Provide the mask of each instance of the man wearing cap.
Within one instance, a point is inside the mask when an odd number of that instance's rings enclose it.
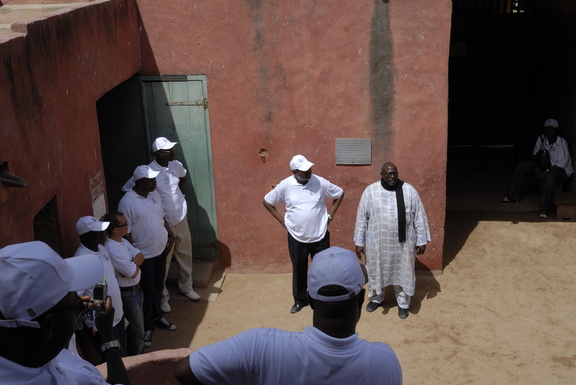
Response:
[[[104,384],[105,381],[95,367],[66,349],[76,327],[76,320],[79,313],[85,311],[87,304],[75,293],[93,286],[103,278],[104,270],[99,258],[93,255],[78,256],[73,258],[63,259],[45,243],[37,241],[11,245],[0,249],[0,383],[5,384],[34,385],[59,384],[66,385],[83,384],[89,378],[92,384]],[[108,382],[130,384],[118,349],[119,343],[115,340],[112,328],[114,310],[109,296],[104,307],[95,312],[97,325],[103,339],[101,350],[105,356],[108,370]]]
[[[520,161],[516,168],[512,183],[509,188],[508,194],[500,201],[504,203],[512,203],[520,200],[523,190],[526,186],[527,182],[535,176],[541,182],[540,195],[540,212],[539,216],[542,218],[548,218],[550,212],[553,207],[553,195],[555,187],[563,182],[574,173],[572,162],[568,147],[566,140],[558,135],[558,131],[559,125],[557,120],[553,119],[547,119],[544,124],[544,132],[537,139],[532,153],[535,157],[539,151],[544,150],[548,152],[550,160],[549,165],[544,166],[538,165],[531,161]]]
[[[330,239],[328,229],[328,225],[335,215],[344,197],[343,189],[323,178],[312,174],[313,163],[309,161],[302,155],[295,155],[289,164],[293,175],[283,180],[271,191],[265,195],[263,203],[266,208],[287,231],[289,254],[292,262],[293,272],[293,296],[295,302],[290,311],[293,314],[298,312],[308,304],[306,293],[307,285],[308,254],[313,258],[316,253],[330,247]],[[283,217],[274,206],[279,203],[285,203],[286,212]],[[329,212],[326,206],[325,200],[334,199]]]
[[[359,320],[365,293],[363,286],[365,282],[364,272],[354,252],[338,247],[331,247],[316,254],[312,261],[308,275],[308,299],[313,311],[313,325],[300,332],[292,332],[276,329],[260,328],[247,331],[228,339],[199,349],[176,364],[174,375],[181,384],[313,384],[350,385],[402,384],[402,371],[396,355],[388,345],[380,342],[368,342],[357,337],[356,325]]]
[[[81,243],[74,256],[88,255],[92,254],[99,258],[104,268],[104,274],[101,278],[107,285],[107,293],[112,298],[112,302],[115,307],[115,314],[113,323],[115,336],[121,343],[120,350],[121,356],[126,356],[126,335],[125,331],[122,300],[118,283],[109,253],[104,246],[106,239],[106,230],[109,226],[109,222],[102,222],[91,216],[84,216],[79,219],[76,224],[76,231],[80,238]],[[77,293],[81,297],[86,296],[93,297],[93,292],[94,286],[93,286]],[[100,338],[99,333],[96,333],[95,339],[92,340],[96,347],[100,346]],[[85,320],[85,326],[89,328],[93,326],[92,322]]]
[[[192,269],[193,265],[192,254],[192,240],[187,218],[187,203],[184,196],[185,179],[187,172],[182,163],[175,159],[174,147],[178,142],[172,142],[164,137],[157,137],[152,144],[152,152],[155,158],[148,166],[159,173],[156,178],[157,182],[156,190],[160,195],[166,219],[175,237],[174,248],[167,254],[165,281],[167,277],[173,254],[178,264],[178,286],[181,293],[188,298],[195,301],[199,300],[200,296],[193,289]],[[168,291],[164,285],[162,304],[162,311],[167,312],[171,310],[169,303],[170,296]]]
[[[115,211],[107,213],[104,217],[104,220],[110,223],[106,230],[108,235],[105,246],[110,255],[112,264],[115,270],[121,294],[124,314],[129,323],[127,331],[127,355],[132,356],[144,353],[144,328],[143,305],[143,296],[140,284],[141,275],[140,266],[144,261],[144,257],[142,253],[123,237],[127,234],[127,221],[124,215]]]
[[[385,162],[380,169],[381,180],[370,185],[365,189],[360,199],[355,226],[354,239],[358,258],[365,257],[369,284],[370,284],[369,299],[366,310],[373,313],[384,300],[385,288],[390,285],[394,286],[398,308],[398,314],[401,319],[408,317],[411,298],[415,292],[415,263],[416,255],[425,253],[427,243],[431,240],[426,213],[418,193],[414,187],[398,178],[398,169],[392,162]]]
[[[129,189],[119,202],[118,209],[127,219],[128,227],[128,233],[125,237],[143,254],[145,259],[140,267],[141,273],[141,278],[140,282],[144,298],[143,305],[145,336],[145,347],[151,346],[152,332],[155,326],[168,331],[176,330],[176,326],[165,319],[161,307],[161,303],[166,265],[166,254],[173,247],[174,237],[170,228],[165,219],[160,196],[156,189],[156,177],[158,173],[145,164],[134,169],[133,178],[135,185]]]

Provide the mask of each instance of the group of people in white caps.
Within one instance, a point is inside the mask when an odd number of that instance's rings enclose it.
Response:
[[[178,287],[181,294],[190,300],[197,301],[202,297],[194,291],[192,273],[193,266],[192,251],[192,240],[187,218],[187,205],[184,194],[187,171],[181,162],[175,159],[174,147],[178,142],[173,142],[164,137],[158,137],[153,141],[152,150],[155,159],[147,165],[139,165],[134,171],[133,175],[122,188],[125,193],[118,205],[118,210],[126,220],[127,230],[123,236],[137,249],[143,254],[144,259],[140,266],[141,275],[139,284],[142,289],[143,300],[144,336],[144,346],[149,347],[152,343],[152,334],[155,327],[171,331],[175,330],[176,326],[164,318],[164,314],[172,311],[169,302],[170,296],[165,284],[173,255],[178,263]]]
[[[330,245],[328,227],[343,199],[343,189],[312,173],[313,164],[300,154],[290,161],[292,174],[265,196],[263,205],[286,228],[293,267],[293,315],[309,304],[313,313],[313,325],[300,332],[290,332],[277,329],[257,328],[200,349],[175,364],[174,376],[182,384],[402,384],[402,371],[396,355],[387,344],[360,339],[356,330],[366,295],[364,285],[370,282],[367,311],[372,312],[383,302],[385,286],[394,286],[401,319],[406,318],[415,286],[415,257],[425,252],[430,236],[425,210],[414,187],[400,180],[396,166],[388,162],[381,166],[381,180],[367,187],[360,200],[354,233],[355,251]],[[89,216],[80,218],[76,227],[81,243],[75,256],[64,259],[42,242],[29,242],[0,248],[0,378],[8,384],[129,384],[121,357],[125,354],[140,354],[150,343],[154,326],[173,331],[176,327],[164,318],[163,304],[167,254],[178,241],[177,232],[186,233],[185,215],[168,219],[157,186],[161,183],[168,185],[184,176],[178,166],[170,170],[175,142],[159,137],[154,144],[157,163],[166,169],[163,175],[151,165],[137,166],[116,211],[110,211],[101,221]],[[180,273],[179,288],[189,299],[198,300],[186,275]],[[108,383],[92,365],[102,361],[108,366]],[[286,213],[282,217],[274,206],[279,203],[285,203]],[[326,206],[326,199],[334,200],[329,210]],[[183,224],[184,230],[173,228]],[[308,269],[308,254],[312,260]]]

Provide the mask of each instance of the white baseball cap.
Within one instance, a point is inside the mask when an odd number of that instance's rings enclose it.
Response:
[[[291,170],[297,170],[305,172],[309,170],[314,164],[306,159],[303,155],[295,155],[290,162],[290,166]]]
[[[163,137],[159,137],[154,140],[154,141],[152,145],[152,152],[156,152],[160,150],[168,150],[174,147],[178,142],[172,142],[167,139],[167,138]]]
[[[544,127],[551,127],[557,129],[559,126],[558,121],[555,119],[547,119],[544,124]]]
[[[38,322],[32,320],[46,312],[63,299],[69,292],[83,290],[93,286],[103,278],[104,270],[102,263],[96,255],[85,255],[64,259],[46,244],[39,241],[35,241],[6,246],[0,250],[0,311],[4,317],[0,322],[0,327],[12,328],[21,327],[41,328]]]
[[[139,165],[141,166],[137,166],[133,173],[134,182],[140,179],[145,178],[151,179],[156,177],[159,173],[158,171],[155,171],[151,169],[148,165]]]
[[[79,219],[76,224],[76,230],[78,235],[80,236],[89,232],[94,231],[98,232],[106,230],[111,222],[104,222],[98,221],[95,217],[91,216],[84,216]]]
[[[366,281],[366,277],[356,254],[349,250],[339,247],[333,246],[316,254],[312,260],[308,273],[308,290],[309,294],[313,299],[325,302],[340,302],[352,298],[360,293]],[[322,295],[318,293],[320,289],[329,285],[333,285],[340,286],[348,290],[348,293],[336,296],[330,296]]]

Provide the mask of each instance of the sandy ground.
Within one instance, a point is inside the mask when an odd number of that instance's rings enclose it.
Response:
[[[445,270],[442,276],[418,276],[416,293],[407,320],[400,320],[397,315],[397,307],[393,300],[373,313],[363,312],[357,328],[360,337],[370,341],[381,341],[390,345],[397,354],[403,369],[405,384],[576,384],[576,305],[574,281],[576,274],[575,252],[576,248],[576,221],[539,220],[535,197],[514,205],[499,204],[503,187],[495,185],[472,203],[467,199],[451,199],[446,221]],[[253,327],[273,327],[297,331],[311,324],[311,309],[307,308],[295,315],[288,313],[292,303],[290,274],[268,275],[248,275],[226,274],[216,287],[204,289],[203,298],[211,291],[213,300],[194,303],[176,295],[171,302],[173,311],[165,316],[179,327],[175,332],[156,331],[151,350],[185,347],[195,348],[215,342]],[[476,191],[478,186],[463,185]]]
[[[417,293],[413,299],[410,316],[405,320],[398,319],[396,304],[392,301],[374,313],[364,312],[356,329],[365,340],[387,342],[396,352],[403,368],[404,384],[576,384],[576,301],[574,297],[574,280],[576,276],[574,222],[533,221],[536,212],[514,213],[486,213],[486,218],[479,218],[468,211],[449,212],[448,225],[452,240],[446,248],[449,263],[442,276],[418,276]],[[187,347],[195,348],[215,342],[253,327],[273,327],[297,331],[311,324],[311,311],[308,307],[294,316],[289,313],[291,304],[291,274],[267,275],[248,275],[226,274],[217,300],[194,303],[178,297],[172,301],[172,312],[166,316],[179,327],[175,332],[156,331],[152,349]]]

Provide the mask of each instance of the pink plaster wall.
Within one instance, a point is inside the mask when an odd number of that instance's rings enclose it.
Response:
[[[73,253],[79,242],[74,229],[75,222],[80,216],[93,214],[89,180],[103,171],[95,102],[103,94],[138,71],[140,62],[137,9],[135,1],[95,1],[81,9],[21,23],[12,27],[13,33],[0,36],[0,104],[2,111],[0,121],[0,162],[8,161],[12,172],[24,178],[29,183],[25,189],[1,188],[4,199],[0,204],[0,246],[12,243],[33,240],[33,217],[52,197],[56,196],[65,255]]]
[[[432,230],[433,241],[418,267],[423,270],[441,271],[444,233],[447,120],[447,84],[451,2],[447,0],[372,0],[312,2],[246,0],[242,1],[212,0],[208,1],[140,0],[139,7],[143,25],[142,48],[142,74],[202,74],[207,76],[219,237],[224,266],[236,272],[269,272],[290,271],[285,231],[262,206],[262,198],[271,187],[290,174],[288,163],[293,154],[302,153],[315,163],[314,172],[343,187],[347,195],[331,227],[332,244],[351,248],[356,209],[361,193],[367,185],[379,179],[380,164],[388,160],[395,162],[403,179],[416,186],[426,206]],[[372,138],[372,166],[335,166],[335,138]],[[269,152],[266,164],[257,156],[261,148]]]

